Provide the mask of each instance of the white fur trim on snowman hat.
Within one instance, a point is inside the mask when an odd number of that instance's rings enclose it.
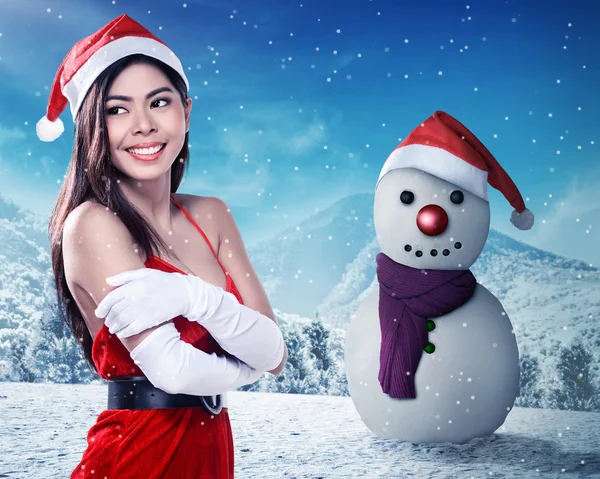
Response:
[[[512,211],[510,222],[520,230],[528,230],[533,226],[534,222],[534,214],[527,208],[520,213],[515,210]]]
[[[58,118],[53,122],[48,119],[46,115],[37,122],[36,127],[36,131],[38,138],[42,141],[47,142],[51,142],[57,139],[64,131],[64,125],[62,121]]]
[[[388,157],[380,173],[376,188],[383,177],[390,171],[405,168],[415,168],[457,186],[482,199],[488,201],[487,181],[488,173],[468,163],[462,159],[442,148],[418,144],[412,144],[395,149]]]

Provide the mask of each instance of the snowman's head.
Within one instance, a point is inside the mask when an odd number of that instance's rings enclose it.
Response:
[[[374,206],[374,221],[378,242],[382,252],[398,263],[419,269],[464,270],[469,269],[479,256],[487,240],[490,222],[490,210],[488,202],[459,187],[437,177],[414,168],[399,168],[388,172],[381,179],[376,190]]]

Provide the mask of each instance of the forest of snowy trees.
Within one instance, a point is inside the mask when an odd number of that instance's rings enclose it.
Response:
[[[598,368],[590,349],[584,345],[578,337],[568,346],[555,345],[551,354],[557,357],[554,377],[544,377],[541,372],[540,359],[523,352],[520,357],[521,372],[520,383],[520,396],[516,402],[516,406],[582,411],[600,411],[600,386]]]
[[[282,374],[275,376],[266,374],[254,384],[240,388],[244,390],[300,394],[348,395],[343,356],[344,333],[341,329],[328,327],[317,317],[311,320],[279,312],[278,318],[289,352],[287,364]],[[529,355],[525,347],[521,352],[521,395],[516,402],[516,406],[583,411],[600,411],[600,375],[591,351],[591,346],[578,338],[568,345],[555,344],[551,350],[544,350],[540,356]],[[38,331],[28,332],[21,330],[16,332],[10,342],[8,353],[0,363],[0,380],[33,382],[82,383],[102,381],[89,369],[80,349],[68,329],[57,316],[56,306],[49,304],[52,314],[47,314],[40,323]],[[543,368],[542,361],[553,361],[554,366]]]

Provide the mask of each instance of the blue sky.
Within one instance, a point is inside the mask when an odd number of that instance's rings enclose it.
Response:
[[[589,1],[428,0],[412,2],[401,0],[240,1],[220,0],[147,1],[3,0],[0,24],[0,194],[45,216],[51,211],[70,157],[73,123],[67,111],[62,117],[67,132],[52,144],[38,141],[34,125],[43,114],[56,69],[72,45],[124,12],[157,34],[177,53],[187,70],[194,106],[190,133],[192,163],[181,192],[218,196],[230,205],[248,245],[268,236],[347,195],[374,190],[380,169],[390,151],[419,123],[438,108],[460,119],[484,142],[515,181],[538,220],[534,229],[521,234],[509,222],[511,208],[499,193],[490,188],[492,226],[523,241],[600,265],[600,187],[599,136],[600,33],[592,20],[600,15],[600,3]]]

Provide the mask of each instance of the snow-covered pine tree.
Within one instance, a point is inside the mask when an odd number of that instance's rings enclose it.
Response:
[[[330,351],[328,340],[329,340],[329,332],[320,319],[318,313],[317,313],[310,325],[304,327],[303,330],[309,341],[309,351],[313,356],[315,360],[315,366],[327,371],[331,364],[329,355]]]
[[[304,337],[297,331],[289,326],[285,323],[280,323],[281,328],[284,341],[288,348],[288,356],[285,367],[281,374],[276,376],[270,375],[264,375],[260,380],[253,384],[244,386],[238,389],[244,391],[263,391],[283,393],[304,394],[306,387],[305,383],[307,378],[308,372],[306,361],[306,342]]]
[[[285,373],[285,390],[280,391],[296,394],[314,394],[318,381],[315,380],[314,375],[315,371],[312,366],[309,354],[310,342],[308,338],[300,331],[296,329],[286,330],[284,338],[289,349],[289,355]]]
[[[278,322],[288,349],[288,358],[283,372],[276,376],[266,374],[256,383],[241,388],[239,390],[301,394],[348,395],[343,359],[343,335],[339,330],[331,331],[317,318],[313,320],[292,317],[278,318]]]
[[[330,377],[328,394],[339,396],[348,396],[349,394],[345,366],[344,348],[345,336],[345,331],[331,328],[329,332],[329,352],[331,360],[331,364],[328,370]]]
[[[26,361],[37,382],[70,383],[88,383],[98,377],[91,371],[85,360],[83,352],[65,323],[61,320],[58,310],[58,306],[55,301],[49,302],[47,309],[35,330],[30,343],[25,354]]]
[[[331,365],[329,342],[329,332],[322,322],[317,316],[311,323],[303,328],[303,332],[307,339],[307,347],[312,366],[311,376],[313,376],[316,390],[313,394],[322,394],[327,395],[329,391],[331,375],[329,370]]]
[[[296,394],[304,393],[305,383],[308,373],[306,361],[306,340],[297,331],[293,330],[286,331],[284,334],[284,340],[288,348],[288,357],[283,376],[284,376],[281,386],[285,389],[279,392],[286,392]]]
[[[581,411],[600,411],[600,389],[592,367],[594,359],[593,355],[585,346],[581,338],[576,338],[569,347],[563,347],[560,351],[557,363],[556,372],[557,376],[549,395],[549,407],[559,409]]]
[[[10,342],[7,355],[7,362],[5,374],[2,380],[25,382],[33,382],[37,379],[28,361],[27,350],[30,343],[30,334],[22,330],[17,330],[14,334]]]
[[[530,355],[525,351],[520,358],[520,394],[515,401],[515,405],[519,407],[528,407],[535,408],[540,407],[541,401],[541,392],[539,388],[538,381],[540,377],[540,368],[538,358]]]

